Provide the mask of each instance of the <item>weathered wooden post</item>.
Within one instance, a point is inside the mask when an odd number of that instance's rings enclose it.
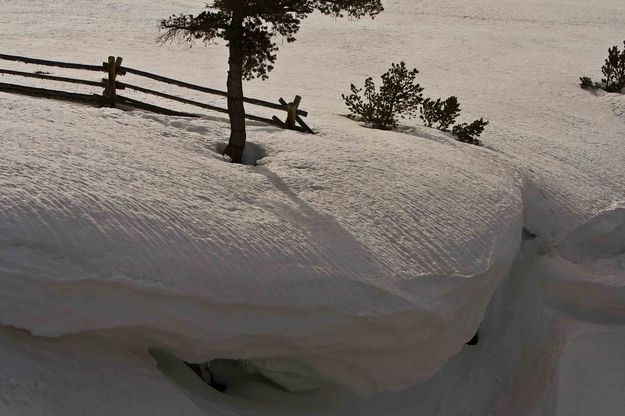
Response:
[[[115,100],[117,97],[117,91],[120,90],[125,90],[125,86],[119,86],[116,80],[117,77],[126,75],[126,71],[125,69],[121,67],[123,59],[122,57],[117,57],[115,63],[115,79],[114,86]]]
[[[103,92],[103,95],[110,107],[115,107],[115,104],[117,96],[117,89],[125,89],[123,88],[118,88],[116,80],[117,76],[125,75],[126,71],[121,67],[123,59],[122,57],[109,56],[108,58],[108,62],[104,62],[103,65],[106,72],[108,72],[108,78],[104,78],[102,81],[105,88]]]
[[[116,90],[116,58],[113,56],[109,56],[108,61],[103,64],[108,73],[108,79],[102,79],[105,86],[103,94],[104,97],[108,103],[109,106],[113,107],[115,106]]]
[[[287,107],[287,116],[286,125],[288,129],[295,129],[297,116],[297,111],[302,99],[302,96],[297,95],[292,103],[289,103]]]
[[[315,134],[313,130],[309,127],[299,115],[299,111],[298,107],[295,111],[296,115],[295,119],[297,123],[301,126],[302,130],[303,131],[308,133]],[[280,120],[276,121],[276,117],[274,115],[274,122],[283,128],[286,128],[286,123],[281,122]],[[279,100],[279,103],[288,109],[289,104],[281,97]],[[294,130],[300,130],[297,125]],[[301,103],[301,96],[300,101]]]
[[[116,76],[123,75],[125,75],[125,71],[121,69],[121,67],[123,59],[122,57],[117,57],[115,63],[116,72]]]

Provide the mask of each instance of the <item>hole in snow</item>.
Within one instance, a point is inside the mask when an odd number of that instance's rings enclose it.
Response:
[[[533,240],[537,238],[537,234],[534,233],[528,229],[524,227],[522,233],[522,240],[526,241],[531,240]]]
[[[155,359],[158,369],[187,394],[190,399],[201,407],[225,406],[234,409],[243,408],[248,409],[250,404],[286,409],[290,412],[294,410],[304,410],[310,414],[327,413],[328,410],[337,408],[347,396],[351,397],[352,393],[332,383],[325,382],[317,377],[316,373],[305,365],[289,360],[214,360],[199,364],[184,362],[168,352],[152,348],[149,353]]]
[[[253,166],[257,166],[259,161],[267,156],[267,152],[262,146],[248,141],[244,150],[243,157],[243,165]],[[227,145],[227,143],[220,142],[216,144],[215,148],[215,152],[219,154],[219,155],[223,155]]]
[[[228,394],[234,390],[239,386],[249,383],[255,383],[266,384],[278,388],[283,388],[259,372],[250,361],[243,360],[217,359],[198,364],[194,363],[183,363],[188,367],[202,380],[217,391]]]
[[[466,343],[466,345],[473,346],[478,344],[479,342],[479,329],[478,329],[472,339]]]
[[[289,361],[273,360],[245,360],[218,359],[199,364],[189,363],[184,363],[190,368],[205,382],[218,391],[226,393],[235,392],[243,386],[251,384],[260,384],[290,392],[301,392],[314,390],[321,387],[320,381],[312,371],[306,367]]]
[[[278,390],[291,393],[299,393],[313,391],[321,388],[323,384],[314,371],[303,365],[286,360],[249,360],[217,359],[201,363],[193,363],[182,361],[170,354],[159,350],[149,350],[150,354],[157,361],[159,369],[173,378],[179,380],[187,380],[179,384],[197,384],[200,380],[217,391],[224,393],[237,395],[241,392],[248,391],[251,385],[255,389],[260,388]]]

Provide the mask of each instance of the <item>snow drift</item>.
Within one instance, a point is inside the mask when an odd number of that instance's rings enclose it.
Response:
[[[392,137],[365,138],[347,134],[339,142],[331,137],[288,136],[275,130],[260,143],[269,154],[258,167],[234,166],[225,162],[196,134],[183,141],[174,138],[178,120],[169,125],[157,124],[141,115],[133,115],[64,105],[68,118],[82,118],[76,129],[53,131],[58,119],[43,121],[5,144],[1,181],[6,184],[1,196],[0,257],[3,300],[2,323],[49,337],[103,329],[146,347],[165,349],[188,361],[199,362],[215,358],[292,359],[309,366],[325,379],[365,392],[400,388],[428,378],[474,334],[497,283],[506,274],[520,243],[522,217],[519,188],[509,168],[492,161],[492,151],[477,149],[471,157],[463,148]],[[17,118],[4,121],[10,131],[22,122]],[[29,104],[29,99],[11,99],[11,106]],[[114,139],[102,141],[107,131],[116,131]]]

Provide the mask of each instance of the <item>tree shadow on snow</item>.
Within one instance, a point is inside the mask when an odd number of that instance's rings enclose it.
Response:
[[[332,266],[337,268],[350,276],[359,276],[362,282],[381,289],[378,280],[380,276],[384,275],[372,253],[331,215],[322,213],[317,210],[297,195],[285,182],[282,178],[265,167],[259,167],[256,172],[263,175],[280,191],[291,201],[295,204],[296,208],[286,204],[272,204],[272,209],[278,209],[282,217],[299,226],[304,227],[306,232],[310,235],[310,240],[315,243],[323,259],[331,259]]]

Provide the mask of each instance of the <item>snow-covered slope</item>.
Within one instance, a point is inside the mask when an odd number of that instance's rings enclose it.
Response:
[[[84,414],[85,405],[103,414],[240,414],[320,413],[357,414],[617,414],[624,404],[615,392],[624,386],[618,349],[624,345],[625,147],[624,96],[595,96],[575,87],[580,74],[596,77],[607,46],[621,41],[625,14],[620,1],[603,0],[598,3],[483,1],[399,1],[385,4],[387,11],[374,21],[338,22],[315,15],[306,22],[297,43],[283,46],[276,71],[268,82],[248,84],[248,94],[269,99],[301,94],[317,136],[302,135],[252,123],[249,137],[262,157],[258,166],[232,166],[214,152],[228,135],[226,120],[212,115],[195,120],[114,111],[0,94],[0,322],[36,335],[4,328],[0,343],[0,410],[7,414]],[[155,19],[199,7],[191,0],[155,5],[150,2],[38,2],[38,6],[0,0],[1,52],[96,64],[109,54],[123,56],[127,65],[217,87],[224,83],[225,48],[154,46]],[[339,92],[401,59],[419,68],[426,95],[459,95],[466,121],[482,116],[491,120],[483,148],[459,144],[410,120],[396,132],[372,131],[345,118]],[[191,372],[167,354],[196,363],[212,359],[248,359],[275,380],[294,387],[311,378],[324,387],[319,391],[289,395],[248,380],[221,396],[196,383]],[[65,383],[78,402],[59,398],[65,390],[45,386]],[[362,393],[408,389],[364,399],[342,388]],[[462,349],[481,323],[480,345]],[[132,395],[115,383],[126,381],[142,386]],[[107,374],[103,381],[78,370]],[[154,356],[163,372],[155,372]]]

